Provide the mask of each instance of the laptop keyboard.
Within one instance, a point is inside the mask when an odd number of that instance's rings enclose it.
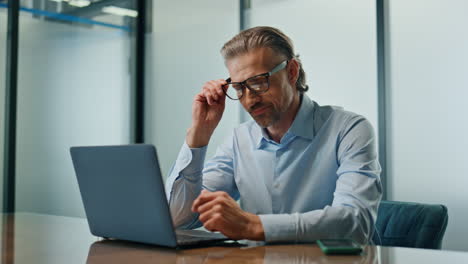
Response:
[[[202,242],[212,242],[228,240],[228,238],[223,235],[219,233],[215,233],[207,232],[199,230],[176,230],[177,244],[182,245],[189,245],[196,244]]]

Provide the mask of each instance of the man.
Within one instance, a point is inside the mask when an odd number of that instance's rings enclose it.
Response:
[[[327,238],[350,238],[366,243],[372,233],[382,192],[379,176],[380,168],[377,158],[373,130],[369,122],[363,117],[336,107],[320,106],[305,95],[308,87],[305,83],[305,75],[299,59],[295,56],[291,40],[279,30],[271,27],[256,27],[241,32],[225,44],[221,51],[231,78],[208,81],[194,99],[192,110],[192,124],[187,133],[185,142],[167,181],[167,188],[174,224],[180,228],[195,228],[202,225],[208,230],[220,232],[233,239],[263,240],[269,242],[304,242]],[[217,150],[216,155],[204,165],[206,149],[212,134],[221,119],[225,107],[226,93],[232,99],[237,99],[254,119],[240,125]],[[235,202],[240,198],[240,206]]]

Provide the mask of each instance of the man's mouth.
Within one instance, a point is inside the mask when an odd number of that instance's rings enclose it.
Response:
[[[251,114],[254,116],[257,116],[265,113],[269,108],[269,106],[264,106],[260,107],[252,111],[251,110]]]

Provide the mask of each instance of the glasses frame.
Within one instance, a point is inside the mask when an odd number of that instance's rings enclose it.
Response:
[[[223,87],[223,91],[227,97],[231,99],[232,100],[240,100],[244,95],[245,88],[249,89],[252,93],[259,94],[264,93],[268,91],[270,87],[270,81],[269,77],[277,72],[278,72],[286,67],[289,61],[290,60],[285,60],[276,66],[269,72],[264,73],[253,76],[241,82],[231,82],[231,78],[226,79],[227,85],[226,83]],[[265,90],[261,91],[257,91],[254,89],[248,86],[247,82],[253,79],[262,76],[267,77],[267,87]],[[241,96],[239,97],[233,98],[228,95],[227,90],[229,85],[240,85],[244,88]]]

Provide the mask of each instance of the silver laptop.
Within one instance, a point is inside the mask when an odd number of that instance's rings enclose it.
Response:
[[[229,239],[221,234],[195,230],[178,230],[174,229],[166,196],[155,147],[151,145],[137,144],[138,145],[102,146],[72,147],[70,151],[91,233],[95,236],[125,240],[171,247],[209,244]]]

